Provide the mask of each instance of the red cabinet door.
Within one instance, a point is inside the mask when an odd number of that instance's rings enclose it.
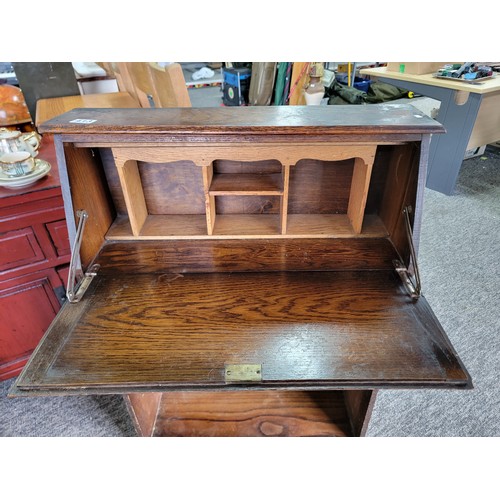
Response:
[[[24,365],[58,311],[60,307],[56,292],[63,285],[55,269],[48,269],[0,283],[0,381],[18,375]]]
[[[38,262],[44,261],[46,258],[39,244],[31,227],[28,227],[0,234],[0,271],[3,271]]]

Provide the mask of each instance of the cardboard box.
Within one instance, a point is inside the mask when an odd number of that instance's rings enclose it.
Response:
[[[448,63],[442,62],[391,62],[387,64],[387,70],[389,71],[400,72],[400,65],[404,65],[404,73],[418,75],[424,74],[433,73]]]

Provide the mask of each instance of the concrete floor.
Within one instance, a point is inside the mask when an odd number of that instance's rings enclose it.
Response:
[[[211,86],[213,87],[189,88],[188,91],[192,106],[195,107],[218,107],[222,106],[222,95],[221,86]]]

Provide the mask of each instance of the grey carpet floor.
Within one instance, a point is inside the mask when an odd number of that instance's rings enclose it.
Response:
[[[423,292],[473,379],[474,389],[463,391],[451,390],[379,391],[368,431],[369,436],[500,436],[500,196],[500,148],[488,146],[484,156],[464,161],[454,196],[446,196],[426,188],[419,256]]]
[[[500,150],[489,145],[483,157],[464,161],[455,195],[448,196],[426,189],[423,216],[419,261],[423,283],[423,292],[473,378],[474,390],[385,390],[379,392],[368,430],[368,436],[470,436],[485,437],[500,436],[500,323],[499,318],[500,294]],[[56,397],[7,399],[6,394],[13,381],[0,382],[0,436],[133,436],[134,432],[122,400],[119,396],[71,397]]]

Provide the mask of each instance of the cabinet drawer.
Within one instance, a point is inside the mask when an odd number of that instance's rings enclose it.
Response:
[[[47,231],[48,231],[56,252],[58,256],[69,255],[70,253],[70,246],[67,228],[65,220],[60,220],[46,224]]]
[[[45,260],[45,255],[36,238],[32,228],[30,227],[4,233],[0,237],[0,272],[38,262]]]

